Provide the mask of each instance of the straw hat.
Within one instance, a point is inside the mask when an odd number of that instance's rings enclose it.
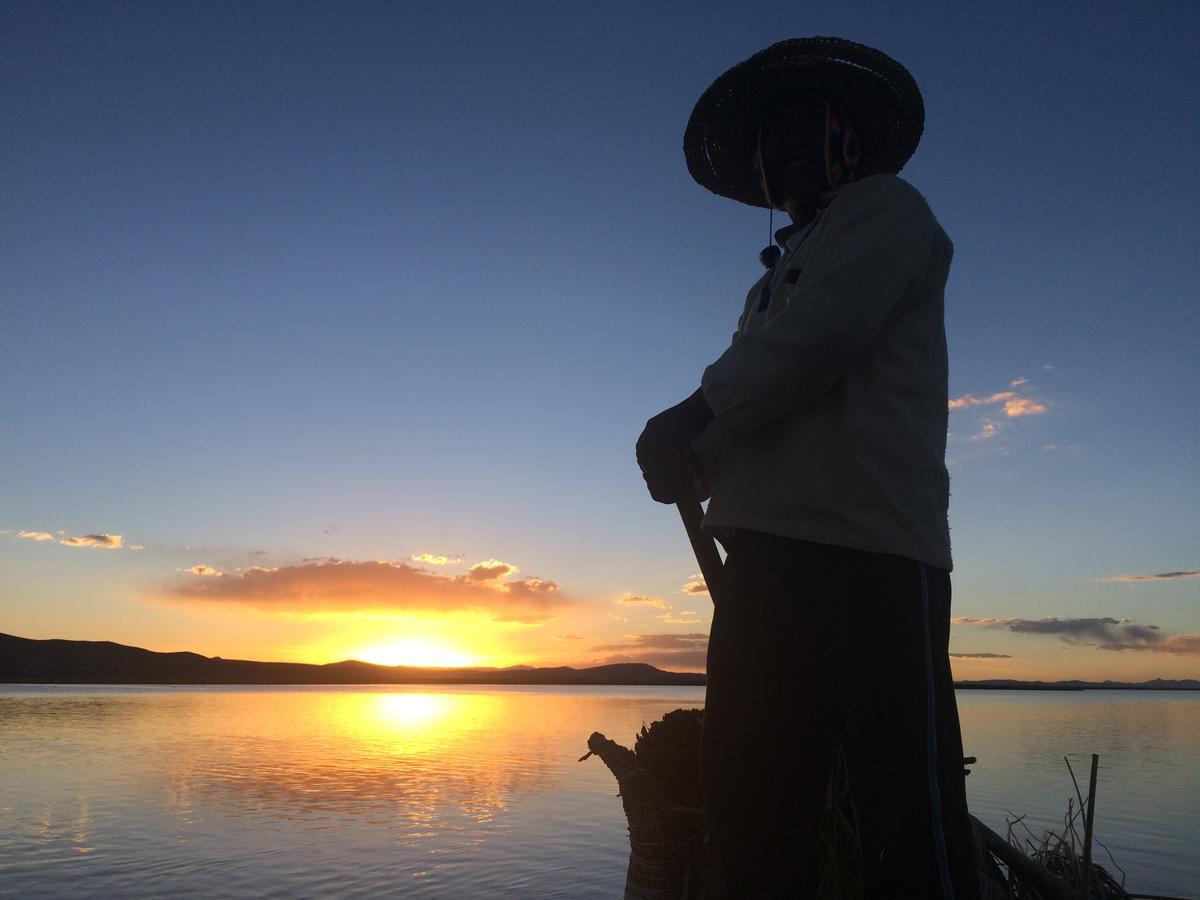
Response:
[[[755,164],[759,123],[769,104],[780,95],[800,91],[819,93],[846,111],[857,130],[862,152],[857,176],[899,172],[915,151],[923,130],[925,106],[914,78],[902,65],[885,54],[867,46],[836,37],[813,37],[784,40],[759,52],[720,75],[699,98],[691,114],[684,136],[684,153],[689,172],[698,183],[715,193],[753,206],[768,208]]]

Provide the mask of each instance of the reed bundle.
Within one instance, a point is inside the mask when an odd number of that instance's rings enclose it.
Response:
[[[630,853],[624,896],[627,900],[716,900],[724,895],[716,866],[708,846],[701,802],[699,757],[702,710],[677,710],[667,713],[662,720],[640,730],[632,751],[597,732],[590,736],[586,756],[598,755],[616,778],[629,829]],[[1062,829],[1035,837],[1020,817],[1008,822],[1006,839],[972,817],[976,841],[976,861],[981,900],[1133,900],[1151,895],[1129,894],[1124,887],[1124,873],[1108,853],[1110,862],[1121,874],[1120,881],[1090,857],[1094,836],[1094,813],[1098,757],[1094,757],[1087,803],[1071,770],[1078,803],[1070,799]],[[819,871],[817,900],[859,900],[863,897],[862,858],[857,822],[843,761],[840,757],[827,790],[825,813],[819,833]],[[1017,835],[1018,827],[1024,827],[1026,836]]]

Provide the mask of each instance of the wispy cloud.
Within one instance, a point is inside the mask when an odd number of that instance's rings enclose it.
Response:
[[[1099,649],[1115,651],[1144,651],[1169,654],[1200,655],[1200,635],[1174,635],[1164,632],[1159,626],[1138,624],[1129,619],[1118,619],[1110,617],[1090,617],[1070,618],[1048,617],[1040,619],[1008,618],[981,618],[959,617],[953,620],[953,624],[974,624],[994,627],[1002,626],[1017,634],[1044,636],[1054,636],[1066,643],[1093,646]]]
[[[1139,583],[1168,581],[1195,578],[1200,578],[1200,570],[1189,570],[1143,575],[1117,575],[1094,579],[1092,583]]]
[[[1041,414],[1047,412],[1048,407],[1042,402],[1026,397],[1018,397],[1007,400],[1004,404],[1003,411],[1007,417],[1016,417]]]
[[[644,605],[662,609],[666,609],[666,604],[660,599],[652,597],[630,593],[624,593],[616,602],[628,605]]]
[[[707,585],[703,579],[702,574],[698,573],[690,576],[688,582],[682,586],[681,591],[686,594],[690,595],[709,594]]]
[[[1011,655],[986,652],[966,653],[956,653],[952,652],[948,654],[950,658],[965,659],[1012,659]]]
[[[980,427],[980,431],[968,437],[967,440],[978,441],[987,440],[995,437],[999,432],[998,426],[993,422],[989,420],[985,420]]]
[[[466,576],[468,580],[478,582],[489,582],[501,579],[518,571],[517,566],[495,559],[489,559],[471,566]]]
[[[111,549],[120,549],[123,545],[124,537],[119,534],[86,534],[77,536],[69,536],[61,539],[60,544],[70,547],[97,547]]]
[[[1003,391],[984,397],[977,397],[971,394],[965,394],[959,398],[948,400],[948,406],[949,410],[956,410],[1005,402],[1016,397],[1016,393],[1012,391]]]
[[[225,573],[207,565],[201,564],[197,564],[183,570],[188,573],[199,576],[208,577],[223,577]]]
[[[1022,376],[1012,379],[1007,390],[997,391],[986,395],[964,394],[948,401],[948,410],[955,411],[977,409],[993,417],[998,413],[1002,413],[1005,420],[1045,414],[1049,408],[1046,402],[1029,395],[1029,379]],[[977,442],[988,441],[1001,433],[1004,426],[993,418],[987,418],[978,424],[978,430],[966,437],[967,441]]]
[[[559,617],[555,614],[547,613],[531,613],[527,614],[503,613],[493,617],[492,621],[500,623],[509,623],[526,625],[531,626],[539,626],[555,620]]]
[[[484,579],[436,574],[401,562],[333,560],[270,568],[254,566],[219,577],[194,578],[165,585],[162,593],[169,600],[250,607],[265,611],[285,612],[374,611],[450,611],[471,610],[491,612],[499,619],[530,624],[575,603],[561,593],[555,581],[533,578],[501,583],[498,575]]]
[[[443,566],[461,563],[465,557],[458,554],[420,553],[408,557],[409,561],[419,562],[436,566]]]
[[[40,542],[51,541],[55,540],[54,535],[43,531],[23,531],[17,532],[17,537]]]
[[[642,662],[669,669],[683,669],[692,670],[703,669],[706,663],[708,636],[702,633],[674,634],[664,633],[635,635],[625,643],[599,645],[592,648],[593,652],[610,654],[602,659],[602,663]]]
[[[698,614],[688,611],[682,611],[677,614],[673,612],[668,612],[662,615],[656,616],[657,619],[665,624],[680,625],[697,625],[704,624],[705,620],[701,618]]]

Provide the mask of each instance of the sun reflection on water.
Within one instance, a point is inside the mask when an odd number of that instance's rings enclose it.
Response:
[[[109,896],[149,895],[146,885],[203,884],[215,894],[250,896],[293,889],[291,895],[336,895],[355,883],[363,896],[392,892],[419,898],[471,894],[483,871],[502,897],[538,896],[534,881],[560,868],[598,883],[619,882],[625,856],[622,813],[608,772],[575,763],[587,734],[596,729],[632,734],[640,723],[660,716],[674,701],[579,696],[535,689],[367,686],[350,688],[211,688],[65,696],[54,692],[0,698],[0,741],[7,763],[0,770],[0,844],[16,863],[0,862],[0,896],[8,879],[57,887],[99,877]]]

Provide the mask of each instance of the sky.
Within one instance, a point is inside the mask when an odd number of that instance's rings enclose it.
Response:
[[[702,90],[726,68],[785,37],[836,34],[883,49],[913,71],[926,101],[926,133],[902,176],[922,191],[956,249],[947,289],[955,677],[1129,679],[1200,677],[1200,261],[1198,4],[1190,3],[740,3],[2,3],[0,21],[0,631],[25,637],[95,640],[248,659],[507,666],[643,661],[674,670],[702,670],[711,606],[675,511],[647,497],[632,451],[645,419],[690,394],[729,340],[768,233],[767,213],[711,195],[688,177],[680,147],[687,118]]]

